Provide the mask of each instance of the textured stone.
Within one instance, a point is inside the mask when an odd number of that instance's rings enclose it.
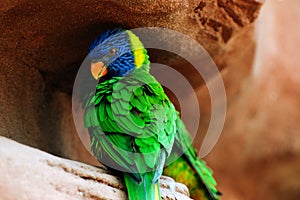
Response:
[[[126,189],[121,178],[115,176],[109,171],[103,168],[91,166],[86,164],[60,158],[51,155],[41,151],[18,143],[0,136],[0,155],[1,161],[0,166],[2,173],[0,180],[0,197],[5,200],[14,199],[90,199],[97,199],[105,200],[112,199],[116,200],[127,199]],[[189,200],[189,193],[187,187],[182,184],[173,182],[175,181],[168,177],[161,177],[162,196],[164,200],[170,200],[180,199],[185,200]],[[168,188],[174,188],[173,191]]]

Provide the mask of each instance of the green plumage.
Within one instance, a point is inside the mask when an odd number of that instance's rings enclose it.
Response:
[[[158,184],[166,158],[171,152],[174,141],[174,132],[176,125],[175,120],[177,116],[176,111],[173,105],[165,94],[161,86],[156,80],[144,67],[136,70],[129,75],[122,78],[116,77],[98,84],[94,96],[87,101],[85,105],[86,110],[85,115],[85,125],[89,130],[91,141],[91,150],[98,159],[105,162],[104,164],[123,171],[128,172],[125,176],[125,182],[132,184],[134,180],[142,189],[135,191],[140,193],[139,197],[143,194],[153,192],[153,188]],[[148,184],[146,188],[150,191],[144,191],[144,184]]]
[[[143,182],[141,183],[139,183],[130,176],[128,174],[124,174],[125,183],[127,187],[128,195],[129,199],[144,200],[156,200],[161,199],[160,196],[159,183],[152,183],[152,176],[155,174],[152,172],[147,173],[143,174]]]
[[[218,193],[215,187],[216,183],[212,176],[211,170],[206,166],[204,162],[198,158],[194,149],[191,145],[191,139],[174,106],[164,92],[163,88],[149,72],[149,64],[147,51],[143,48],[142,51],[133,51],[135,63],[144,63],[140,66],[135,66],[135,69],[126,75],[122,76],[113,76],[106,80],[98,83],[95,90],[89,93],[86,100],[83,104],[85,111],[84,122],[85,126],[89,131],[91,142],[91,149],[96,158],[108,167],[124,172],[124,178],[128,192],[129,200],[156,200],[161,199],[159,188],[159,178],[163,172],[163,168],[167,160],[173,160],[183,153],[183,156],[174,162],[165,169],[165,174],[171,176],[177,181],[182,182],[190,188],[192,197],[196,199],[206,199],[213,200],[218,199]],[[142,45],[136,36],[132,33],[127,31],[131,41],[135,46],[142,47]],[[116,70],[116,65],[111,68]]]

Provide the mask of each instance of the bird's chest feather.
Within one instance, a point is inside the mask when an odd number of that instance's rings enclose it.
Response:
[[[85,116],[85,123],[86,127],[98,127],[98,134],[113,134],[117,133],[134,139],[133,143],[139,147],[139,151],[156,151],[162,147],[166,148],[169,152],[173,144],[176,127],[175,120],[177,114],[173,105],[164,93],[162,88],[158,82],[152,81],[147,82],[143,80],[139,80],[128,77],[108,80],[97,85],[96,91],[87,103],[87,105]]]

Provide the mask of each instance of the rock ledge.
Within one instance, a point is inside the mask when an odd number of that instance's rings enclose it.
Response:
[[[2,174],[0,177],[0,197],[5,200],[14,199],[45,199],[49,200],[66,199],[90,199],[105,200],[112,199],[116,200],[127,199],[126,189],[121,178],[113,175],[112,172],[105,169],[70,160],[60,158],[30,147],[18,143],[4,137],[0,137],[0,166]],[[190,200],[188,190],[186,186],[182,184],[173,182],[175,181],[168,177],[161,177],[161,192],[164,200],[170,200],[180,199],[185,200]],[[170,188],[176,188],[172,192]]]

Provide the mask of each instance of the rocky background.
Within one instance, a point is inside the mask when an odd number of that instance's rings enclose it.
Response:
[[[300,102],[299,97],[300,67],[297,61],[300,31],[297,25],[300,19],[299,1],[295,0],[271,1],[261,2],[253,0],[167,0],[161,1],[133,0],[119,1],[113,0],[97,1],[15,0],[1,2],[0,13],[0,64],[0,135],[58,156],[96,165],[98,164],[83,146],[76,132],[72,116],[71,97],[73,82],[77,71],[86,54],[90,42],[100,33],[108,28],[120,26],[130,28],[149,26],[156,26],[174,29],[190,36],[204,46],[216,63],[221,72],[225,84],[228,101],[227,114],[224,130],[216,146],[206,159],[214,171],[219,184],[219,188],[224,194],[222,199],[283,199],[292,200],[300,198],[300,161],[299,157],[300,139]],[[210,116],[210,100],[203,82],[197,80],[194,84],[201,104],[201,120],[200,129],[194,145],[200,148]],[[168,62],[177,69],[183,65],[173,57]],[[150,56],[155,61],[162,59],[157,52],[150,52]],[[185,72],[193,81],[193,74],[186,68]],[[5,179],[2,181],[14,183],[15,180]],[[12,151],[7,146],[6,151]]]

